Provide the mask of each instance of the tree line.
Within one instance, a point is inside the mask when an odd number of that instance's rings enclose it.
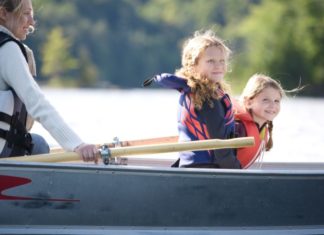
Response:
[[[167,72],[173,73],[181,64],[181,47],[184,39],[191,35],[197,30],[213,28],[232,50],[231,71],[227,77],[236,92],[240,91],[248,78],[256,72],[267,74],[280,81],[286,89],[294,88],[300,83],[308,86],[302,91],[302,95],[315,96],[323,96],[324,80],[324,1],[320,0],[175,0],[95,0],[89,1],[67,0],[33,0],[36,22],[36,32],[29,37],[26,43],[34,50],[38,67],[38,76],[39,82],[50,86],[73,87],[137,88],[141,86],[142,81],[158,73]]]

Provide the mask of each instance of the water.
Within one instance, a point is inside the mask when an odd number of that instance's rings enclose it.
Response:
[[[68,89],[63,90],[44,88],[46,96],[62,115],[66,121],[81,137],[86,142],[99,144],[109,142],[116,136],[121,140],[138,139],[177,135],[177,124],[176,126],[178,92],[171,90],[148,90],[144,89],[126,90],[90,90]],[[285,98],[282,103],[282,107],[280,113],[274,122],[274,148],[264,154],[263,161],[273,161],[324,162],[324,154],[322,153],[324,140],[324,131],[322,126],[324,114],[324,99],[302,98]],[[45,137],[53,148],[59,145],[40,124],[36,123],[31,131],[39,133]],[[159,155],[169,157],[176,158],[176,153]]]

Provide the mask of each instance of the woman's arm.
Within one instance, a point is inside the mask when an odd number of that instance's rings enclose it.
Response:
[[[17,95],[25,105],[28,113],[36,120],[41,123],[44,127],[65,150],[69,151],[73,151],[76,147],[80,146],[83,142],[78,136],[65,122],[55,109],[48,101],[30,73],[28,65],[20,49],[16,43],[12,42],[9,42],[1,47],[1,57],[2,57],[0,65],[1,77],[12,89],[14,89]]]

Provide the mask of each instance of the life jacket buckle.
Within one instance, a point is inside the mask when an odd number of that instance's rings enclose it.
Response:
[[[8,145],[9,148],[14,148],[12,147],[16,146],[25,150],[28,155],[31,155],[33,148],[34,145],[32,141],[32,136],[27,131],[25,127],[20,123],[19,118],[19,112],[16,112],[12,117],[11,122],[10,129],[11,130],[7,131],[6,138]]]
[[[34,145],[32,141],[32,137],[30,133],[26,133],[24,136],[25,141],[24,142],[24,147],[25,147],[28,154],[29,155],[31,155]]]

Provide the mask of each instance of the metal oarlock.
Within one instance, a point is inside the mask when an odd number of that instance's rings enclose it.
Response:
[[[111,157],[111,152],[107,145],[102,145],[99,149],[103,162],[106,165],[108,165]]]
[[[114,147],[121,147],[122,145],[122,144],[118,137],[114,137],[113,140]]]
[[[114,144],[114,148],[119,147],[123,146],[122,145],[122,144],[118,137],[117,136],[113,138],[113,142],[112,143]],[[115,157],[116,158],[110,158],[110,160],[109,164],[115,165],[119,165],[121,164],[121,160]]]

